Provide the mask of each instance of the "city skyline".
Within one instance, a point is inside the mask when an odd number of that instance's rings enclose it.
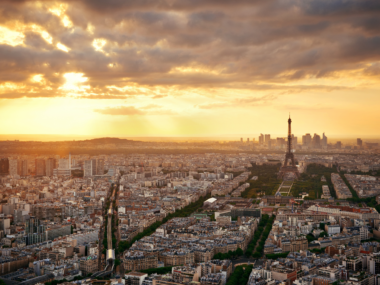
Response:
[[[0,6],[0,127],[0,134],[41,134],[86,135],[94,137],[115,136],[136,137],[140,136],[187,137],[198,136],[207,137],[214,136],[269,133],[281,136],[289,110],[296,123],[295,134],[326,132],[331,137],[378,137],[377,125],[380,115],[377,110],[380,103],[380,62],[378,10],[380,4],[372,0],[358,1],[242,1],[205,1],[195,3],[191,1],[146,1],[113,1],[109,3],[95,1],[1,1]]]
[[[0,141],[35,141],[48,142],[71,141],[89,140],[109,137],[112,138],[116,138],[143,141],[149,141],[153,142],[158,141],[176,141],[180,142],[187,141],[232,141],[239,141],[243,138],[244,143],[248,138],[251,143],[259,143],[260,135],[262,134],[234,134],[226,135],[204,136],[137,136],[113,135],[79,135],[71,134],[67,135],[49,134],[0,134]],[[328,136],[329,142],[341,141],[345,143],[356,144],[358,138],[370,142],[380,142],[380,137],[367,137],[363,136],[359,137],[354,135],[350,136],[335,136],[324,133]],[[309,132],[310,133],[297,134],[292,134],[299,139],[297,144],[302,144],[302,136],[309,134],[313,137],[315,133],[323,137],[323,133],[319,133]],[[280,134],[270,133],[271,139],[282,138],[286,138],[286,135]],[[268,133],[261,133],[265,136]]]

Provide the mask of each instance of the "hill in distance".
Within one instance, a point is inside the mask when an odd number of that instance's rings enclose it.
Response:
[[[88,140],[84,140],[84,142],[91,142],[95,144],[127,144],[136,143],[140,143],[140,141],[137,141],[125,139],[115,138],[109,137],[105,137],[103,138],[97,138]]]

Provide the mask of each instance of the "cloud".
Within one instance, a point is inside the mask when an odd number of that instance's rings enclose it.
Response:
[[[166,95],[155,95],[151,98],[156,99],[160,99],[168,96]]]
[[[365,77],[377,74],[377,68],[370,66],[380,62],[380,2],[369,0],[285,0],[256,1],[198,0],[133,0],[129,1],[111,0],[106,2],[99,0],[79,1],[43,1],[37,5],[35,1],[0,1],[0,24],[10,37],[0,45],[0,83],[16,83],[23,87],[22,95],[18,90],[0,90],[2,98],[74,96],[59,90],[65,83],[64,73],[81,73],[87,78],[86,85],[89,89],[77,91],[74,98],[97,99],[123,99],[133,96],[149,96],[154,99],[181,95],[192,89],[207,90],[222,89],[276,91],[289,94],[310,90],[337,90],[346,86],[330,86],[321,84],[307,85],[297,84],[303,80],[328,79],[345,76]],[[30,84],[29,79],[35,74],[41,74],[46,81],[42,85]],[[209,102],[211,108],[222,108],[224,102]],[[62,9],[54,13],[57,3],[62,4]],[[101,48],[92,45],[100,39],[102,44]],[[160,93],[154,88],[161,88]]]
[[[370,76],[379,76],[380,74],[380,62],[376,63],[374,63],[367,67],[364,71],[364,73]]]
[[[86,95],[77,97],[75,98],[82,99],[124,99],[128,98],[124,95],[110,95],[104,94],[106,95]]]

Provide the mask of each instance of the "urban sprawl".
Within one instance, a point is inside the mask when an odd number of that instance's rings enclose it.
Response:
[[[136,284],[143,285],[176,284],[222,285],[227,284],[280,285],[380,285],[380,160],[378,144],[358,139],[356,145],[329,144],[326,136],[304,135],[300,144],[291,132],[289,117],[289,137],[273,139],[268,135],[260,135],[258,140],[241,140],[233,142],[141,142],[108,138],[95,140],[51,143],[10,141],[0,142],[0,281],[8,285],[61,284]],[[284,163],[288,158],[294,160],[288,164]]]

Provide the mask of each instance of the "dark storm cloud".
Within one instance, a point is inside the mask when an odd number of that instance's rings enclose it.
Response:
[[[333,15],[348,16],[372,13],[374,14],[380,12],[380,2],[375,0],[336,0],[332,1],[328,0],[308,0],[304,1],[303,0],[301,5],[304,9],[307,14],[320,16]]]
[[[365,73],[368,75],[373,76],[380,76],[380,63],[374,63],[376,64],[371,64],[370,66],[365,69]]]
[[[378,60],[380,53],[380,35],[368,38],[362,37],[358,37],[350,41],[344,50],[342,56],[351,60],[358,60],[356,61],[365,60]]]
[[[291,83],[304,78],[317,78],[333,76],[337,72],[364,70],[362,74],[370,76],[378,73],[378,63],[380,59],[380,0],[276,0],[271,1],[187,0],[110,0],[58,1],[67,5],[66,14],[72,23],[73,27],[65,27],[59,17],[49,12],[52,1],[1,1],[0,6],[0,25],[15,29],[15,22],[25,25],[23,46],[11,46],[4,43],[0,45],[0,84],[6,82],[22,83],[26,89],[25,95],[15,90],[14,98],[25,96],[64,96],[60,88],[65,82],[63,74],[69,72],[82,73],[88,80],[84,83],[90,86],[89,92],[79,98],[98,99],[124,99],[130,96],[148,95],[158,99],[167,95],[122,88],[127,85],[164,86],[176,86],[180,88],[225,88],[263,90],[275,90],[282,93],[317,89],[313,86],[283,87],[282,83]],[[30,82],[30,77],[36,74],[42,74],[49,92]],[[33,30],[32,25],[38,25],[51,35],[53,43],[48,43],[37,30]],[[105,44],[97,52],[93,46],[94,39],[106,40]],[[58,42],[70,49],[67,53],[56,48]],[[1,98],[13,98],[5,90]],[[332,86],[320,86],[321,90],[331,90]]]
[[[35,32],[26,32],[25,35],[25,44],[31,48],[40,49],[38,50],[47,49],[52,49],[52,46],[44,40],[40,34]]]
[[[182,11],[206,9],[215,9],[215,7],[232,8],[240,5],[249,6],[251,5],[262,2],[258,0],[238,0],[234,1],[226,0],[131,0],[127,1],[121,0],[111,0],[107,1],[97,0],[85,0],[81,1],[87,8],[100,14],[120,11],[121,10],[126,10],[130,11],[139,10],[173,10]]]

